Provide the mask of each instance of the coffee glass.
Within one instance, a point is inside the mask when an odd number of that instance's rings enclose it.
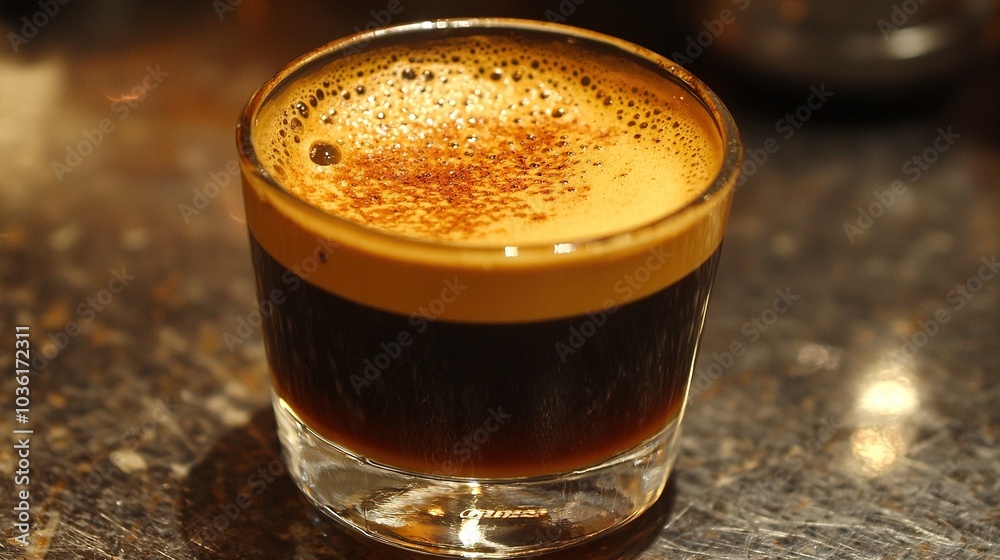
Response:
[[[677,452],[678,432],[742,152],[734,121],[718,98],[690,73],[654,53],[618,39],[568,26],[512,19],[463,19],[415,23],[366,32],[333,42],[292,62],[256,91],[239,119],[237,135],[248,230],[279,434],[292,479],[321,511],[376,540],[424,552],[470,557],[513,557],[568,547],[620,526],[644,512],[662,493]]]

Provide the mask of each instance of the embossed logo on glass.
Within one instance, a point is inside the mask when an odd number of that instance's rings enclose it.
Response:
[[[543,507],[526,507],[517,509],[484,509],[470,508],[461,512],[460,517],[463,519],[505,519],[528,518],[539,518],[548,514],[547,508]]]

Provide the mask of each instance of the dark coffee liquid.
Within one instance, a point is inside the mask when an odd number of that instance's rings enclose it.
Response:
[[[281,295],[266,315],[263,331],[275,389],[305,423],[333,442],[358,455],[402,469],[459,476],[492,477],[532,476],[595,465],[652,437],[680,413],[719,251],[682,279],[653,295],[615,307],[570,318],[513,324],[461,323],[385,312],[349,301],[304,281],[269,255],[250,233],[250,240],[260,302]],[[442,278],[442,300],[462,296],[462,278]],[[431,315],[437,302],[427,302]]]

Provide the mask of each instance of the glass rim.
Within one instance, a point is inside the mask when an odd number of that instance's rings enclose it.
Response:
[[[741,141],[734,119],[723,103],[710,88],[686,69],[664,56],[632,42],[602,33],[559,23],[515,18],[490,17],[486,18],[456,18],[421,21],[387,26],[348,35],[316,48],[288,63],[264,82],[252,95],[240,114],[236,133],[240,162],[245,173],[251,173],[274,194],[319,222],[337,229],[345,229],[358,239],[367,238],[424,251],[460,251],[483,254],[506,253],[515,246],[520,255],[547,253],[554,256],[564,256],[584,252],[588,247],[611,246],[640,237],[643,232],[654,232],[668,224],[675,222],[709,201],[715,195],[735,186],[743,154]],[[721,163],[710,183],[684,205],[657,218],[610,234],[552,242],[523,244],[478,244],[409,236],[359,223],[319,209],[286,190],[280,181],[266,171],[258,158],[253,136],[257,114],[280,88],[313,64],[331,60],[340,53],[380,46],[372,42],[387,37],[409,37],[448,31],[473,32],[477,30],[487,33],[519,31],[585,41],[605,47],[638,63],[643,63],[667,79],[671,79],[692,94],[692,98],[708,113],[718,132],[722,147]],[[572,246],[571,251],[553,251],[553,246],[561,247]]]

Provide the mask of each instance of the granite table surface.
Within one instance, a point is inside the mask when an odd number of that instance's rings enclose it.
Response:
[[[251,324],[255,301],[233,140],[236,115],[251,92],[281,65],[308,49],[368,24],[389,4],[277,3],[205,0],[147,12],[141,3],[59,4],[60,13],[39,19],[33,1],[3,14],[0,63],[0,559],[196,558],[387,559],[413,556],[357,539],[310,507],[284,472],[269,401],[261,335]],[[809,84],[792,84],[773,96],[715,78],[740,125],[750,162],[737,193],[685,420],[680,455],[666,493],[648,513],[622,531],[552,557],[588,559],[761,558],[1000,558],[1000,73],[994,57],[922,104],[866,103],[833,90],[819,98]],[[670,52],[652,28],[629,30],[620,13],[597,1],[483,4],[483,12],[545,17],[546,10],[573,9],[566,22],[618,33]],[[457,4],[401,1],[395,22],[469,12]],[[17,327],[30,334],[31,369],[25,384],[16,373]],[[25,30],[24,13],[46,23]],[[655,27],[658,20],[631,15],[631,21]]]

